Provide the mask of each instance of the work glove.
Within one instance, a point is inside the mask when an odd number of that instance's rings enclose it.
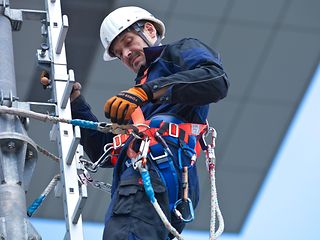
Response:
[[[121,125],[123,124],[127,124],[131,118],[131,114],[134,112],[136,108],[142,105],[150,100],[150,97],[141,85],[128,89],[130,90],[120,92],[119,94],[109,99],[104,106],[104,111],[106,117],[111,119],[111,122],[116,123]]]

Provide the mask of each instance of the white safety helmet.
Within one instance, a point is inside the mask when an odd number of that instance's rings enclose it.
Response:
[[[117,9],[112,12],[107,16],[106,16],[101,25],[100,30],[100,38],[105,50],[103,56],[103,58],[106,62],[117,58],[110,55],[109,49],[112,42],[117,36],[133,24],[141,20],[149,21],[153,23],[159,35],[160,39],[163,39],[165,34],[165,27],[162,21],[156,18],[149,12],[139,7],[131,6],[123,7]]]

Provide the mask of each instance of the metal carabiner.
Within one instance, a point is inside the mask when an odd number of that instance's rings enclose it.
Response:
[[[187,223],[193,221],[194,217],[194,213],[192,201],[191,202],[190,198],[188,198],[184,200],[182,199],[177,200],[174,206],[173,211],[177,217],[185,223]]]
[[[90,184],[93,180],[88,171],[86,170],[84,170],[83,173],[79,174],[78,175],[78,179],[81,184],[88,185],[89,182]]]
[[[133,133],[137,134],[139,133],[139,129],[134,125],[133,124],[121,125],[114,123],[101,122],[97,123],[97,129],[98,131],[106,133],[111,132],[117,135],[118,134],[129,134],[133,132]]]
[[[147,156],[149,149],[150,141],[149,137],[144,137],[146,138],[142,139],[140,144],[138,152],[133,151],[133,147],[134,141],[131,142],[128,147],[127,151],[127,155],[131,160],[132,165],[135,170],[142,164],[143,167],[145,167],[147,158]]]
[[[102,122],[98,122],[97,125],[97,130],[101,132],[108,133],[106,132],[111,132],[112,130],[112,123]]]
[[[215,152],[215,139],[216,141],[217,134],[215,129],[211,127],[209,127],[208,130],[208,135],[211,134],[211,143],[207,144],[207,148],[205,152],[206,153],[205,158],[206,156],[206,164],[208,171],[209,171],[214,168],[215,168],[216,161]]]
[[[84,166],[87,170],[94,173],[95,172],[97,172],[97,169],[98,167],[103,165],[107,160],[107,159],[112,157],[112,154],[110,153],[113,149],[113,143],[109,143],[104,146],[104,152],[96,162],[90,162],[90,164],[88,164],[89,162],[87,161]]]
[[[113,149],[113,143],[109,143],[104,146],[104,152],[98,160],[92,165],[93,169],[96,169],[99,165],[99,167],[103,165],[107,160],[107,158],[111,157],[111,152]]]

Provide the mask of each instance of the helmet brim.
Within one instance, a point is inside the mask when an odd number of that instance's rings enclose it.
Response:
[[[106,49],[103,54],[103,60],[106,61],[111,61],[116,59],[118,58],[110,56],[107,49]]]

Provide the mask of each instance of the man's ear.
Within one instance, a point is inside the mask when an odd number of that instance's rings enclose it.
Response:
[[[157,36],[157,32],[155,27],[154,26],[151,22],[146,22],[144,25],[144,29],[143,29],[146,34],[152,39],[155,39],[156,41]]]

